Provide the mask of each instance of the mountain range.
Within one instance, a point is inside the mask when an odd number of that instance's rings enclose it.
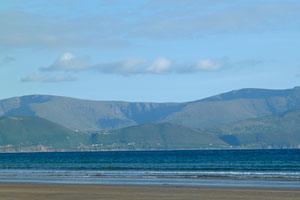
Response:
[[[246,119],[261,117],[298,109],[300,108],[300,87],[296,87],[292,89],[280,90],[252,89],[241,89],[195,101],[180,103],[156,103],[134,102],[106,101],[94,101],[55,96],[43,95],[31,95],[0,100],[0,116],[35,116],[43,118],[59,124],[73,130],[86,131],[92,131],[107,130],[148,123],[167,122],[177,124],[191,128],[205,128],[222,125]]]
[[[26,116],[11,116],[9,117],[0,117],[0,151],[54,151],[67,149],[77,151],[82,147],[89,141],[89,137],[87,134],[75,132],[55,123],[49,121],[38,117]]]
[[[0,100],[0,144],[2,149],[31,148],[43,148],[49,150],[97,150],[120,149],[189,149],[212,148],[300,148],[300,86],[291,89],[279,90],[255,89],[241,89],[190,102],[176,103],[127,102],[115,101],[95,101],[45,95],[31,95]],[[49,140],[53,137],[59,140]]]
[[[260,118],[251,119],[245,120],[238,122],[209,129],[207,132],[210,132],[217,136],[231,146],[235,146],[251,148],[300,148],[300,110],[295,110],[273,115],[267,116]]]

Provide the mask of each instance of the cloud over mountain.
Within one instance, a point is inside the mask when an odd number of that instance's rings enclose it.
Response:
[[[210,58],[201,59],[184,63],[177,63],[166,57],[159,57],[153,60],[149,60],[144,58],[132,58],[119,61],[109,62],[105,62],[94,64],[88,64],[88,56],[76,56],[71,53],[67,52],[61,55],[50,65],[48,67],[40,68],[38,73],[30,75],[22,79],[23,82],[41,81],[42,82],[54,82],[73,81],[77,79],[73,77],[75,72],[77,74],[84,71],[89,73],[93,73],[95,72],[103,74],[110,74],[126,76],[137,75],[145,75],[149,74],[156,75],[179,74],[190,74],[204,72],[215,72],[232,67],[254,66],[263,63],[263,61],[253,60],[242,60],[237,62],[233,62],[226,58],[208,59]]]
[[[77,57],[72,54],[68,52],[60,56],[53,64],[48,67],[44,68],[41,68],[42,71],[60,71],[58,70],[67,71],[76,71],[83,70],[87,68],[88,68],[87,63],[87,57]]]
[[[172,62],[168,59],[166,58],[159,58],[155,60],[154,61],[150,66],[146,68],[146,72],[157,74],[161,74],[168,73],[171,67]]]
[[[180,37],[194,38],[206,35],[234,32],[243,32],[250,33],[260,31],[267,31],[275,29],[283,29],[287,26],[294,28],[299,26],[300,22],[299,14],[300,8],[299,2],[295,1],[260,1],[256,0],[245,2],[241,0],[229,1],[168,1],[152,1],[139,3],[136,7],[130,7],[130,9],[141,10],[149,14],[143,16],[142,12],[134,12],[130,14],[123,10],[113,10],[111,14],[101,12],[91,17],[86,15],[75,18],[64,18],[59,21],[54,17],[31,13],[23,11],[0,11],[0,20],[1,32],[0,43],[9,47],[36,48],[57,48],[74,46],[81,47],[92,46],[97,48],[126,47],[134,42],[132,37],[159,39],[169,37],[173,38]],[[107,9],[116,5],[108,3],[105,8]]]
[[[2,59],[0,59],[0,66],[3,65],[8,64],[17,60],[15,58],[10,56],[7,56]]]
[[[76,78],[69,76],[60,76],[62,75],[54,76],[50,76],[46,74],[41,74],[35,74],[29,75],[21,79],[22,82],[38,82],[55,83],[62,82],[75,81],[76,79]]]

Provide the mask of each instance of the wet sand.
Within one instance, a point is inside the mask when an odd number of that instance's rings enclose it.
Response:
[[[121,186],[99,185],[57,185],[51,184],[47,185],[41,184],[0,184],[0,200],[55,200],[59,199],[66,200],[75,200],[79,199],[86,200],[107,200],[113,200],[117,199],[128,200],[152,200],[156,199],[165,200],[200,200],[277,200],[300,200],[300,191],[290,189],[263,189],[241,188],[242,189],[234,188],[208,188],[194,187],[190,188],[186,187],[171,187],[163,186],[165,187],[143,186]]]

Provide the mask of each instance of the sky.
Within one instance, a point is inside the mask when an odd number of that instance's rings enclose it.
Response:
[[[35,0],[28,1],[18,0],[0,0],[0,99],[33,94],[41,94],[65,96],[84,99],[101,100],[156,102],[180,102],[191,101],[237,89],[246,88],[284,89],[300,86],[300,0],[125,0],[53,0],[49,1]]]

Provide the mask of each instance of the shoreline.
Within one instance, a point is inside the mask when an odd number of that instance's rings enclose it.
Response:
[[[97,199],[102,200],[107,199],[142,200],[159,199],[164,200],[171,199],[175,200],[184,199],[205,199],[216,200],[222,199],[226,200],[233,199],[258,200],[262,199],[283,200],[289,200],[300,199],[300,191],[295,189],[279,188],[265,189],[267,188],[231,188],[182,186],[168,186],[126,185],[97,185],[59,184],[44,184],[0,183],[0,199],[14,199],[18,200],[41,199],[47,200],[58,199]]]
[[[33,179],[24,177],[19,179],[4,179],[0,180],[0,186],[3,185],[56,185],[65,186],[65,185],[82,187],[89,186],[106,186],[117,187],[121,186],[126,187],[152,187],[187,188],[204,188],[227,189],[244,189],[279,190],[296,190],[300,191],[299,181],[289,180],[281,181],[283,180],[261,180],[245,179],[241,180],[237,179],[219,179],[213,178],[195,179],[191,178],[183,179],[147,179],[143,178],[139,179],[129,178],[116,178],[92,179],[86,180],[73,178],[71,179],[67,179],[63,178],[59,179]]]
[[[276,187],[272,188],[255,186],[251,187],[227,186],[223,186],[193,185],[172,185],[164,184],[160,185],[142,184],[102,184],[96,183],[98,184],[93,184],[87,183],[89,184],[75,183],[43,183],[21,182],[0,182],[0,191],[3,185],[4,186],[29,186],[49,187],[47,186],[56,187],[82,187],[93,187],[91,188],[100,187],[109,188],[113,187],[120,188],[164,188],[185,189],[202,189],[223,190],[259,190],[266,191],[264,190],[277,191],[297,191],[300,195],[300,190],[296,188],[284,187]]]
[[[92,150],[73,150],[75,151],[69,150],[61,150],[33,151],[3,151],[3,149],[0,149],[0,154],[13,154],[32,153],[79,153],[100,152],[98,153],[105,152],[147,152],[147,151],[151,152],[178,151],[222,151],[222,150],[226,151],[230,151],[230,150],[234,151],[247,150],[251,151],[260,150],[299,150],[300,148],[294,148],[296,147],[290,148],[245,148],[233,147],[231,148],[215,148],[187,149],[112,149]]]

